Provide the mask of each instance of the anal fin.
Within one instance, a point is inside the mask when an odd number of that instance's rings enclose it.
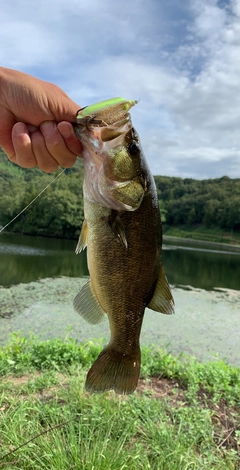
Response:
[[[149,308],[158,312],[166,314],[174,314],[174,300],[172,296],[171,290],[166,276],[162,264],[159,271],[157,284],[152,298],[148,305]]]
[[[82,288],[80,292],[76,296],[73,302],[74,309],[88,322],[92,324],[99,323],[103,318],[105,313],[99,303],[92,289],[91,285],[91,281],[88,281]]]

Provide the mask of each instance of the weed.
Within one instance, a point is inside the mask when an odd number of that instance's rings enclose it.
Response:
[[[72,469],[125,470],[200,470],[214,469],[221,470],[238,470],[240,457],[239,448],[239,392],[240,382],[238,369],[230,367],[223,362],[200,364],[193,358],[176,358],[164,351],[156,351],[151,347],[143,349],[142,375],[149,378],[145,382],[145,388],[128,397],[117,396],[112,392],[91,396],[83,391],[86,370],[95,358],[102,346],[91,343],[80,344],[69,339],[40,342],[36,337],[29,340],[14,335],[11,342],[0,350],[0,367],[2,378],[0,389],[0,468],[32,470],[59,470]],[[155,394],[154,384],[162,384],[162,396]],[[25,375],[20,376],[20,371],[25,371]],[[150,379],[153,374],[157,379]],[[27,367],[31,372],[26,373]]]

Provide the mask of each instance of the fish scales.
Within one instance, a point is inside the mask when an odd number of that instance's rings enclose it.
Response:
[[[85,169],[84,196],[84,206],[85,220],[78,244],[78,252],[87,245],[87,256],[90,278],[88,285],[81,290],[74,300],[75,309],[88,321],[95,323],[101,320],[104,314],[108,314],[111,335],[109,344],[100,354],[88,373],[85,386],[89,392],[100,392],[111,389],[118,393],[132,393],[136,388],[139,376],[141,357],[139,341],[143,317],[146,306],[163,313],[172,313],[174,304],[170,289],[163,269],[161,255],[162,236],[160,215],[156,187],[143,153],[138,135],[132,126],[128,109],[123,109],[121,119],[114,127],[106,122],[111,111],[108,106],[107,115],[101,110],[101,119],[97,116],[97,124],[92,121],[85,128],[81,125],[76,131],[82,143]],[[106,138],[108,131],[110,138]]]

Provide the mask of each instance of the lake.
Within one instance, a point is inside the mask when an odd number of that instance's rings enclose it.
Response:
[[[56,239],[6,233],[0,235],[0,285],[8,286],[20,283],[26,283],[40,279],[63,276],[72,277],[85,277],[88,273],[86,255],[86,251],[79,255],[75,255],[76,240]],[[185,286],[191,285],[196,288],[211,290],[216,287],[222,287],[231,289],[240,290],[240,251],[236,251],[230,246],[226,248],[211,244],[188,242],[179,241],[164,238],[163,249],[163,262],[170,284]]]
[[[141,336],[141,344],[152,344],[156,347],[165,347],[175,355],[184,352],[197,357],[201,362],[217,357],[225,358],[230,364],[240,366],[240,324],[239,320],[240,302],[240,252],[231,247],[209,245],[170,239],[164,239],[163,250],[163,261],[169,281],[172,287],[175,304],[175,315],[161,315],[146,308]],[[90,325],[73,310],[73,300],[86,279],[88,272],[85,252],[75,256],[76,241],[36,237],[31,237],[13,234],[1,234],[0,239],[0,344],[6,344],[11,337],[11,333],[17,331],[26,337],[32,332],[43,340],[56,337],[63,338],[69,335],[79,341],[92,340],[109,337],[109,328],[107,318],[99,325]]]

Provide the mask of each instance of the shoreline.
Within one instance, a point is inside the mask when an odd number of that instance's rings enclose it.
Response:
[[[207,246],[209,245],[215,247],[221,248],[230,249],[237,252],[240,252],[240,245],[236,245],[234,244],[209,241],[199,239],[187,238],[165,235],[163,233],[163,243],[165,239],[167,241],[180,242],[185,244],[189,244],[203,245]]]
[[[188,286],[171,286],[176,307],[174,315],[164,315],[153,311],[147,308],[144,316],[141,337],[141,345],[152,345],[163,348],[175,355],[183,353],[195,357],[201,362],[217,359],[224,359],[231,365],[240,367],[240,327],[239,322],[240,300],[240,291],[219,288],[209,291]],[[109,327],[107,317],[100,325],[91,325],[85,322],[73,309],[73,299],[88,278],[79,278],[60,277],[56,278],[47,278],[25,284],[14,285],[8,288],[0,287],[0,346],[5,344],[10,340],[12,332],[18,332],[27,337],[32,334],[36,335],[42,340],[71,337],[79,341],[93,340],[103,338],[107,341],[109,337]]]
[[[236,243],[230,243],[211,241],[201,239],[197,239],[189,237],[181,237],[164,234],[164,231],[162,235],[164,242],[164,239],[168,241],[178,241],[181,243],[187,244],[187,243],[199,245],[200,244],[207,246],[208,245],[218,247],[227,248],[225,249],[230,248],[237,252],[240,252],[240,244],[237,243],[238,240],[236,238]],[[1,233],[4,235],[18,235],[30,237],[54,239],[55,238],[61,240],[72,240],[77,241],[79,237],[78,236],[74,238],[66,238],[48,235],[34,234],[36,235],[25,233],[20,232],[6,231],[5,230]],[[0,228],[1,230],[1,225]]]

